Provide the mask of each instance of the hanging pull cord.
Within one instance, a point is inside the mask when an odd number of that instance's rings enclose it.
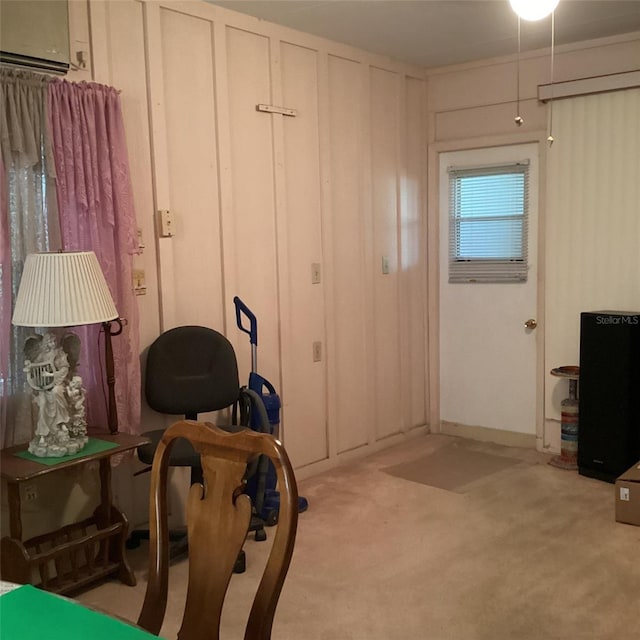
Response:
[[[550,148],[555,139],[552,134],[553,124],[553,93],[555,45],[555,11],[553,11],[551,15],[551,39],[550,82],[551,96],[548,103],[548,134],[547,141]]]
[[[517,54],[516,77],[516,93],[517,97],[516,102],[516,111],[515,122],[517,126],[521,126],[524,121],[520,114],[520,66],[521,44],[521,20],[519,15],[517,18]]]

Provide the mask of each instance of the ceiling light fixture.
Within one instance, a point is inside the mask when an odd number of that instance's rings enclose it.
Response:
[[[525,20],[532,21],[543,19],[552,13],[558,5],[559,0],[509,0],[511,6],[515,13],[521,18]]]

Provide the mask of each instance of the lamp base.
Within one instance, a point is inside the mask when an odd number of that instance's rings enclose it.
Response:
[[[33,392],[33,401],[37,411],[37,419],[34,437],[28,447],[30,453],[38,457],[60,457],[77,453],[84,448],[88,441],[85,413],[85,391],[82,385],[82,380],[75,372],[80,350],[80,340],[75,334],[69,333],[62,338],[61,345],[57,344],[54,334],[48,333],[43,336],[30,336],[25,343],[25,370],[27,381]]]

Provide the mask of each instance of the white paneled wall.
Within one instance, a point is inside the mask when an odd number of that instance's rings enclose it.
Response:
[[[426,83],[414,78],[406,78],[404,89],[405,118],[400,123],[403,156],[398,163],[402,169],[399,179],[399,207],[400,270],[403,276],[399,279],[400,295],[400,315],[402,362],[410,361],[411,365],[402,367],[401,372],[405,399],[403,403],[407,411],[404,428],[408,429],[427,423],[427,342],[426,338],[427,282],[424,264],[426,253],[426,236],[424,227],[426,216],[426,192],[427,170],[424,149],[427,116],[424,106],[426,98]]]
[[[279,235],[281,260],[280,265],[281,331],[288,338],[282,342],[283,354],[282,398],[286,419],[283,425],[287,447],[296,453],[298,465],[307,465],[326,459],[329,454],[327,423],[326,369],[323,361],[309,363],[312,353],[312,342],[320,342],[326,359],[325,310],[326,273],[324,268],[322,233],[322,197],[319,102],[319,74],[320,56],[317,51],[283,42],[280,47],[282,99],[283,106],[298,110],[299,117],[283,119],[284,202],[278,220],[283,232]],[[320,263],[320,282],[311,285],[311,266]]]
[[[371,114],[371,182],[373,225],[373,256],[374,290],[373,312],[375,319],[375,393],[377,410],[375,420],[377,438],[384,438],[399,432],[403,426],[403,421],[396,418],[403,415],[402,404],[405,395],[398,393],[401,383],[401,351],[397,340],[388,340],[389,335],[398,335],[401,310],[399,295],[399,219],[398,212],[400,132],[400,120],[401,78],[398,74],[373,67],[370,72]],[[383,260],[385,265],[384,273],[382,268]]]
[[[546,283],[546,368],[579,363],[580,312],[598,310],[640,311],[640,89],[628,90],[560,100],[553,105],[554,144],[548,152],[548,183],[546,237],[547,278]],[[546,418],[559,419],[560,402],[567,394],[566,383],[547,376]]]
[[[160,2],[124,0],[110,3],[91,2],[93,61],[102,81],[128,88],[123,103],[128,128],[140,130],[143,104],[149,109],[150,141],[137,137],[131,170],[138,176],[153,175],[153,202],[147,193],[137,205],[149,239],[142,259],[149,283],[159,276],[158,309],[143,301],[143,323],[153,316],[158,331],[180,324],[204,324],[224,331],[236,347],[242,382],[249,372],[249,339],[236,328],[232,297],[238,295],[257,313],[259,329],[258,370],[275,384],[282,397],[284,441],[297,469],[320,469],[337,462],[341,454],[389,445],[411,429],[425,426],[428,406],[426,368],[426,223],[426,83],[422,71],[345,46],[277,26],[201,2]],[[172,210],[176,234],[170,238],[157,238],[157,209]],[[256,111],[256,104],[271,104],[297,110],[296,118]],[[320,264],[320,283],[311,283],[313,263]],[[321,361],[313,361],[313,342],[321,343]],[[129,60],[132,51],[146,52],[146,60]],[[387,258],[390,273],[382,274],[382,256]]]
[[[223,250],[225,258],[225,286],[226,300],[219,300],[227,309],[227,334],[235,346],[242,378],[249,368],[250,356],[248,336],[237,331],[231,299],[237,294],[256,314],[258,321],[258,337],[259,371],[276,385],[280,383],[277,255],[273,139],[273,117],[255,110],[258,103],[271,104],[271,66],[269,37],[228,26],[225,32],[227,95],[219,94],[219,100],[228,102],[228,122],[223,125],[228,128],[230,143],[230,161],[229,172],[231,185],[230,206],[223,220]]]
[[[157,137],[164,136],[166,146],[158,145],[156,156],[166,149],[167,183],[170,207],[173,217],[174,237],[163,241],[159,260],[169,259],[163,252],[171,252],[171,269],[165,270],[165,278],[161,283],[162,291],[172,291],[171,306],[163,305],[167,313],[163,328],[185,324],[194,324],[221,328],[224,315],[218,302],[222,296],[220,219],[216,143],[212,30],[209,22],[196,17],[162,9],[160,15],[159,52],[150,58],[150,65],[158,66],[157,73],[162,79],[162,93],[155,93],[164,109],[164,128],[155,132]],[[201,60],[199,65],[189,64],[192,57]],[[183,47],[188,40],[189,48]]]
[[[328,60],[329,130],[329,164],[331,192],[330,231],[332,284],[330,302],[331,315],[328,319],[333,335],[328,351],[333,416],[336,432],[336,450],[340,453],[368,444],[372,414],[370,402],[372,380],[371,351],[366,348],[370,340],[366,300],[370,291],[365,285],[367,278],[367,257],[370,250],[370,227],[366,222],[366,177],[364,168],[367,157],[365,150],[366,128],[365,108],[369,105],[365,99],[366,67],[358,62],[331,55]]]

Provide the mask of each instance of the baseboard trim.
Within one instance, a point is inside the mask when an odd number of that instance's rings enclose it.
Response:
[[[536,435],[484,427],[479,426],[465,425],[447,421],[441,421],[440,426],[440,432],[444,434],[462,437],[469,439],[494,443],[506,446],[510,446],[536,449]]]

